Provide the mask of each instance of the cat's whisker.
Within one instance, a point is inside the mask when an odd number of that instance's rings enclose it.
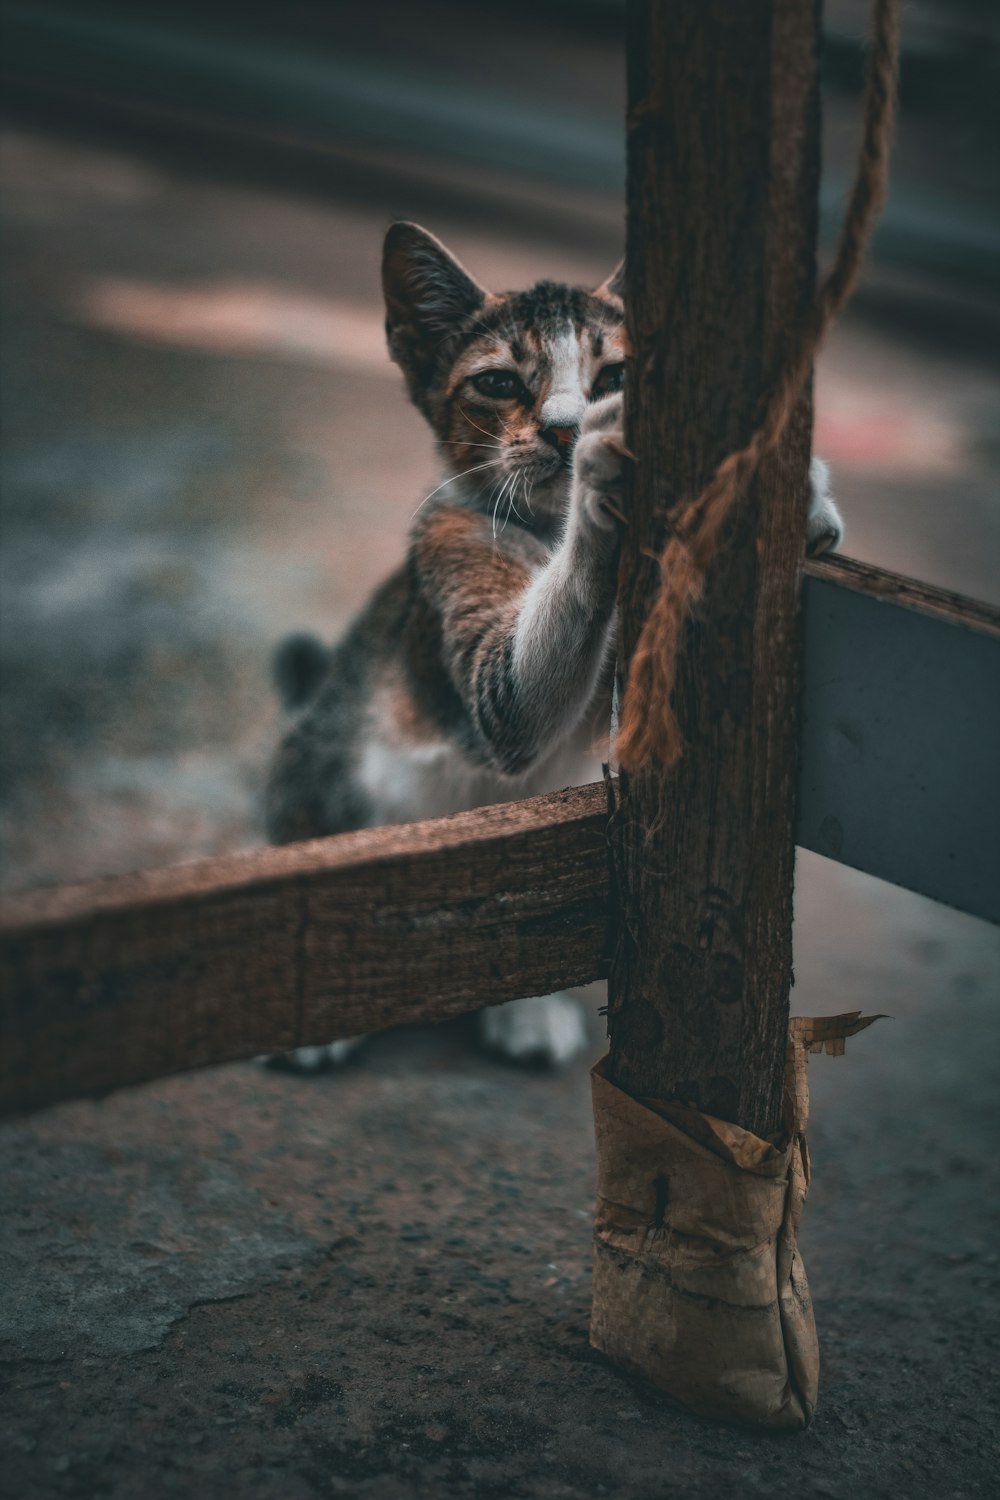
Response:
[[[499,460],[491,460],[471,467],[455,475],[449,475],[423,499],[413,513],[412,519],[426,503],[449,484],[464,478],[470,474],[499,466]]]
[[[481,427],[468,413],[465,407],[460,408],[463,415],[470,424],[488,438],[496,439],[496,435]]]
[[[486,497],[485,508],[488,512],[493,506],[492,525],[494,540],[496,535],[496,513],[495,498],[498,494],[500,486],[503,481],[502,480],[495,482],[488,496]]]
[[[472,441],[462,440],[452,440],[440,439],[441,444],[464,447],[477,447],[485,449],[495,449],[500,451],[504,451],[506,445],[499,442],[487,443],[477,443]]]
[[[495,437],[488,430],[483,428],[469,416],[466,408],[462,407],[461,410],[467,421],[487,437]],[[497,411],[495,414],[508,437],[512,437],[512,432],[509,426],[504,420],[503,416]]]
[[[504,492],[514,476],[507,475],[500,487],[493,506],[493,535],[495,541],[497,536],[497,524],[499,508],[504,496]],[[502,531],[503,527],[498,528]]]
[[[496,543],[497,535],[497,527],[499,496],[499,484],[489,498],[492,503],[492,515],[491,522],[493,539]]]
[[[518,476],[515,472],[510,478],[509,487],[505,487],[506,493],[502,490],[500,495],[504,498],[506,506],[506,513],[500,529],[502,533],[510,519],[513,503],[513,495]]]
[[[525,519],[518,510],[514,499],[517,490],[518,482],[522,481],[523,477],[520,473],[516,473],[514,483],[511,488],[508,504],[521,523],[526,524]]]

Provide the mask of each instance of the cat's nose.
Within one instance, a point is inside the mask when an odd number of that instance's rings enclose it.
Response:
[[[571,450],[579,431],[575,426],[567,425],[549,425],[540,429],[540,434],[543,439],[557,449],[562,451],[564,456]]]

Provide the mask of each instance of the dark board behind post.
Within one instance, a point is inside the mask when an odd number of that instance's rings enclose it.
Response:
[[[609,981],[610,1079],[632,1096],[678,1097],[764,1136],[779,1125],[791,969],[799,598],[811,425],[811,405],[805,399],[777,456],[766,462],[723,539],[683,645],[675,702],[687,750],[672,771],[655,764],[622,778],[612,840],[621,924]],[[628,11],[627,309],[631,348],[626,436],[638,459],[622,561],[620,671],[624,674],[659,580],[648,553],[660,553],[669,506],[698,492],[722,458],[749,438],[814,289],[818,177],[817,8],[812,0],[709,0],[696,6],[631,0]]]

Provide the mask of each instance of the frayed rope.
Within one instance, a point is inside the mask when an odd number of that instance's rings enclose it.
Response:
[[[670,768],[683,753],[683,741],[673,705],[677,660],[683,628],[692,604],[698,599],[722,529],[763,458],[778,446],[811,370],[816,352],[855,287],[875,222],[885,201],[889,154],[896,107],[899,42],[900,0],[875,0],[864,97],[864,127],[858,162],[834,261],[803,324],[794,353],[774,389],[763,418],[747,445],[724,459],[705,488],[672,518],[673,535],[659,558],[661,588],[644,625],[631,660],[614,756],[627,771],[636,771],[654,758]]]

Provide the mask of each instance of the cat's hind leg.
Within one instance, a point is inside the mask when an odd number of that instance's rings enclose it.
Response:
[[[480,1015],[481,1034],[488,1048],[518,1063],[541,1062],[553,1067],[562,1066],[587,1048],[588,1038],[584,1016],[579,1001],[566,993],[558,992],[545,996],[531,996],[484,1009]]]

